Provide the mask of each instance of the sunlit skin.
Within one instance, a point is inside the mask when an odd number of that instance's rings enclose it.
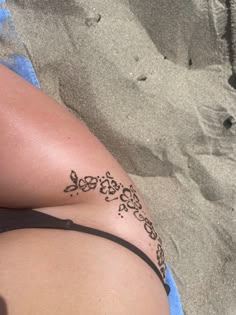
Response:
[[[92,227],[119,236],[142,250],[153,262],[165,279],[165,264],[162,243],[153,225],[151,216],[143,199],[135,184],[116,160],[84,124],[64,107],[3,66],[0,66],[0,132],[1,154],[0,207],[19,209],[29,208],[64,219],[71,219],[75,223]],[[167,295],[163,285],[150,266],[128,249],[108,240],[74,231],[25,229],[0,234],[0,246],[1,252],[0,265],[1,296],[6,303],[9,315],[28,314],[78,314],[78,308],[82,314],[103,314],[107,313],[118,314],[146,314],[165,315],[169,314]],[[61,301],[60,308],[54,305]]]

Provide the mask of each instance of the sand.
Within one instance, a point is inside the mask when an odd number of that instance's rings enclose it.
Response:
[[[230,23],[226,3],[222,0],[157,0],[69,0],[65,1],[47,0],[9,0],[8,5],[13,14],[17,30],[33,63],[44,91],[66,106],[85,122],[89,127],[114,155],[133,179],[144,196],[154,217],[155,225],[165,243],[166,256],[178,284],[186,315],[232,315],[236,314],[236,125],[226,129],[223,124],[228,115],[236,116],[236,91],[228,82],[232,73],[230,49]]]

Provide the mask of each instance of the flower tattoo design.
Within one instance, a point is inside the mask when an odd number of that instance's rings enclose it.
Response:
[[[136,194],[135,195],[136,191],[134,189],[132,185],[130,185],[130,188],[125,188],[124,187],[123,192],[120,197],[121,201],[125,202],[129,208],[138,210],[142,209],[142,207],[138,198]]]
[[[71,193],[71,198],[76,190],[77,196],[80,191],[85,192],[93,191],[98,189],[101,194],[105,196],[105,201],[110,202],[116,200],[120,200],[120,204],[118,210],[118,214],[120,218],[124,218],[124,213],[132,212],[134,217],[139,221],[143,221],[145,230],[151,239],[156,240],[157,238],[157,234],[155,230],[152,222],[146,217],[139,199],[136,191],[132,184],[128,187],[124,187],[121,183],[119,183],[111,176],[110,172],[106,172],[105,176],[88,176],[79,178],[76,172],[72,170],[70,176],[72,183],[64,189],[64,193]]]
[[[158,244],[156,252],[156,257],[159,268],[162,274],[163,278],[165,278],[165,269],[166,271],[164,252],[162,248],[162,241],[158,236],[152,223],[146,216],[141,203],[133,186],[125,187],[120,183],[119,183],[111,176],[110,172],[106,172],[105,176],[87,176],[79,178],[76,172],[72,170],[70,176],[71,184],[67,186],[64,190],[65,193],[69,193],[72,198],[75,194],[77,195],[81,192],[87,193],[87,192],[96,190],[102,194],[106,202],[111,202],[118,199],[120,203],[117,210],[119,217],[123,219],[125,214],[129,213],[133,214],[134,218],[143,223],[144,228],[149,237],[153,240],[157,240]]]
[[[156,252],[156,256],[158,264],[159,267],[162,275],[163,279],[165,279],[166,268],[165,261],[164,251],[163,250],[161,244],[158,244]]]
[[[80,179],[79,184],[79,188],[84,192],[85,192],[96,189],[98,181],[99,180],[95,177],[89,176],[84,177],[86,178]]]

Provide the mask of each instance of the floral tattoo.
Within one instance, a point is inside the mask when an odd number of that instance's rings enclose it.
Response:
[[[120,204],[117,210],[118,215],[122,218],[124,218],[125,213],[132,212],[134,216],[138,221],[143,222],[144,229],[152,240],[156,240],[157,239],[159,243],[157,247],[156,254],[157,262],[163,277],[165,280],[165,261],[164,252],[162,248],[162,241],[158,236],[152,223],[146,216],[139,199],[133,186],[125,187],[120,183],[119,183],[111,176],[110,172],[106,172],[105,176],[88,176],[81,178],[78,177],[75,171],[72,170],[70,176],[72,183],[64,189],[64,193],[69,193],[72,198],[74,194],[79,195],[80,192],[84,192],[93,191],[97,189],[100,193],[104,195],[106,202],[111,202],[115,200],[119,200]]]

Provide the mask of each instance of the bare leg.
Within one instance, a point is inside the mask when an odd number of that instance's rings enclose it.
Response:
[[[89,192],[72,199],[68,194],[62,193],[68,182],[71,170],[76,170],[80,177],[91,175],[95,176],[103,175],[108,171],[121,182],[125,185],[132,183],[130,179],[117,162],[94,135],[75,117],[65,108],[36,88],[3,66],[0,66],[0,143],[1,147],[0,168],[0,206],[21,208],[22,207],[32,207],[36,208],[48,206],[56,206],[96,200],[97,203],[102,197],[95,193]]]
[[[81,122],[62,106],[38,89],[34,87],[6,68],[0,65],[0,143],[1,147],[0,164],[0,207],[19,208],[40,208],[70,205],[79,205],[78,213],[84,209],[87,214],[92,213],[94,218],[98,212],[100,217],[104,218],[104,228],[110,229],[120,236],[132,242],[147,254],[154,261],[156,256],[156,247],[161,253],[159,240],[150,220],[150,216],[143,200],[134,184],[119,164],[99,141]],[[156,314],[165,315],[169,314],[167,300],[164,288],[161,283],[151,269],[132,253],[125,252],[123,261],[117,246],[117,267],[115,279],[120,281],[120,285],[124,292],[119,292],[120,302],[115,299],[117,295],[115,290],[109,309],[122,302],[122,298],[126,299],[127,306],[125,314],[131,314],[134,309],[142,310],[141,303],[147,303],[151,305],[147,314]],[[88,191],[83,184],[82,180],[80,193],[72,198],[69,192],[73,185],[78,185],[78,178],[84,178],[91,175],[96,180],[107,177],[113,177],[118,184],[122,186],[123,195],[118,195],[120,199],[137,214],[126,219],[124,224],[118,223],[117,216],[113,210],[119,208],[118,200],[109,202],[116,195],[111,193],[105,198],[104,191],[108,189],[113,190],[116,185],[109,180],[110,186],[103,189],[101,184],[99,189],[92,189],[91,180]],[[91,273],[88,266],[93,266],[93,261],[99,260],[102,248],[107,255],[106,263],[112,265],[115,256],[109,255],[112,245],[100,240],[90,242],[87,235],[81,248],[88,249],[97,241],[97,249],[92,251],[95,258],[88,262],[89,253],[82,262],[82,252],[75,261],[80,261],[80,268],[88,278]],[[103,276],[94,276],[94,284],[89,283],[96,291],[95,298],[99,298],[99,293],[111,286],[113,270],[111,266]],[[135,279],[139,279],[138,274],[142,271],[144,276],[141,281],[146,290],[146,301],[141,301],[141,294],[137,295],[129,284]],[[19,248],[23,251],[23,245],[34,237],[40,242],[45,233],[40,236],[38,231],[25,232],[25,240]],[[2,235],[7,239],[1,238],[3,242],[2,247],[6,244],[5,258],[9,253],[9,236]],[[60,232],[56,241],[60,244],[66,241],[67,234]],[[123,264],[137,267],[133,274],[124,269]],[[85,298],[84,313],[91,306]],[[130,287],[132,291],[130,299],[125,296],[128,292]],[[154,285],[155,281],[155,288],[148,298],[148,293]],[[160,261],[155,261],[161,272]],[[136,297],[137,296],[136,308],[132,308]],[[104,282],[98,290],[98,283],[101,284],[101,277]],[[78,234],[73,249],[77,246]],[[99,266],[103,268],[102,258]],[[8,272],[6,283],[9,283]],[[50,251],[53,258],[55,252]],[[43,263],[47,258],[43,256]],[[32,260],[36,256],[32,255]],[[141,282],[138,287],[142,287]]]

